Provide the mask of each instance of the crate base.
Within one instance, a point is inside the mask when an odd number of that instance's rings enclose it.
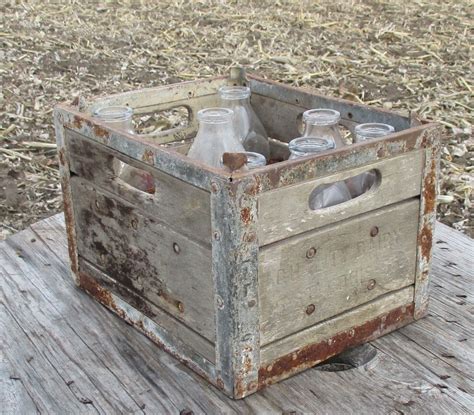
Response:
[[[414,304],[410,303],[396,308],[349,330],[342,331],[323,341],[307,345],[289,354],[282,356],[259,368],[258,385],[257,389],[249,391],[236,385],[235,390],[226,390],[216,373],[215,365],[203,358],[198,357],[188,346],[182,344],[171,336],[162,328],[138,310],[130,305],[97,282],[94,278],[81,271],[78,277],[79,287],[121,318],[136,328],[161,348],[170,354],[233,399],[241,399],[269,385],[290,377],[314,366],[352,347],[368,342],[402,327],[414,321]]]

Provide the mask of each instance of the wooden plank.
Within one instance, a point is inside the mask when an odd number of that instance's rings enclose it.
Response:
[[[57,311],[51,318],[51,333],[55,340],[61,337],[61,330],[55,327],[55,316],[65,320],[89,350],[85,360],[100,359],[110,372],[123,382],[124,388],[146,413],[178,413],[183,410],[192,410],[195,414],[246,413],[288,413],[292,411],[299,413],[414,413],[473,413],[472,386],[462,372],[433,355],[406,338],[408,343],[398,339],[392,351],[377,343],[380,353],[376,361],[365,367],[342,372],[323,372],[311,369],[242,400],[232,401],[154,345],[121,320],[113,316],[74,286],[73,282],[67,275],[65,238],[61,214],[34,225],[36,232],[27,231],[13,236],[12,257],[1,256],[3,265],[8,264],[10,272],[15,273],[15,281],[25,280],[35,285],[19,295],[17,291],[9,293],[14,296],[14,301],[21,300],[20,305],[29,302],[30,290],[40,292],[44,302]],[[54,385],[49,380],[55,370],[51,364],[41,367],[35,359],[27,362],[28,353],[19,354],[19,350],[25,350],[25,337],[15,337],[7,322],[8,330],[3,330],[10,346],[4,348],[15,356],[22,372],[15,369],[15,373],[26,373],[21,379],[36,405],[43,412],[64,413],[64,398],[69,392],[55,394]],[[435,282],[442,283],[446,280],[454,280],[461,283],[470,279],[469,270],[456,265],[451,268],[437,265],[439,248],[445,244],[437,244],[434,254],[435,268],[441,271],[433,277]],[[75,359],[89,378],[106,376],[101,367],[79,360]],[[462,246],[467,247],[462,239],[453,255],[457,264],[470,263],[462,259]],[[104,381],[103,394],[114,394],[113,386]],[[469,315],[467,308],[458,305],[459,311],[454,308],[451,312]],[[31,376],[41,374],[43,382],[35,384]],[[37,327],[38,338],[47,335],[43,327]],[[454,277],[443,270],[461,272],[463,277]],[[452,239],[461,234],[449,229],[445,229]],[[76,412],[83,413],[91,404],[82,405]],[[449,251],[443,250],[443,261],[449,261]],[[390,344],[393,333],[382,338]],[[452,376],[436,382],[437,375]],[[46,408],[37,403],[47,401],[51,406]],[[65,352],[74,356],[74,350],[68,347]],[[66,403],[73,405],[77,398],[72,397]],[[25,258],[29,265],[25,268],[24,261],[16,252]],[[175,408],[163,409],[166,402]],[[0,312],[0,322],[6,314]],[[410,326],[419,325],[423,319]]]
[[[25,386],[22,379],[22,375],[18,373],[13,364],[8,361],[3,350],[7,347],[7,342],[2,335],[2,340],[0,350],[0,401],[1,405],[0,412],[3,415],[26,414],[40,413],[39,409],[36,405]],[[7,327],[4,326],[4,322],[0,321],[0,326],[2,329],[2,333],[6,333]],[[0,303],[0,309],[2,309],[2,315],[6,315],[6,309]],[[8,328],[15,324],[13,321]]]
[[[71,178],[71,187],[76,202],[74,208],[76,219],[77,242],[79,255],[86,259],[111,278],[164,310],[212,342],[215,338],[214,309],[214,291],[211,270],[211,250],[204,247],[175,232],[151,218],[142,216],[134,206],[109,193],[95,188],[84,180],[76,176]]]
[[[412,199],[331,226],[270,245],[262,249],[259,254],[259,294],[261,310],[261,340],[263,345],[296,332],[347,310],[374,299],[383,294],[413,284],[416,258],[416,234],[418,223],[418,199]],[[374,226],[378,227],[378,235],[370,236]]]
[[[386,295],[341,314],[335,317],[314,325],[294,334],[273,342],[262,347],[261,352],[261,358],[262,366],[271,362],[280,356],[288,354],[308,344],[318,343],[352,327],[383,314],[398,307],[407,306],[413,301],[413,287],[409,286],[398,291]]]
[[[133,159],[85,138],[79,134],[68,130],[66,134],[70,167],[71,171],[89,181],[96,186],[114,193],[135,206],[143,212],[157,219],[178,232],[209,246],[211,238],[210,211],[210,194],[158,170],[142,162]],[[139,169],[151,175],[154,180],[155,194],[150,194],[139,190],[129,185],[117,176],[116,166],[120,161],[128,165]]]
[[[420,346],[403,334],[403,329],[394,333],[390,336],[385,336],[375,340],[372,343],[378,350],[390,356],[395,360],[397,365],[401,366],[416,372],[420,379],[427,381],[430,386],[439,389],[439,391],[448,396],[458,403],[461,407],[463,413],[469,413],[469,408],[473,407],[474,383],[461,372],[437,357],[429,351]]]
[[[262,193],[259,197],[259,230],[258,234],[260,246],[265,245],[299,233],[317,228],[415,196],[420,194],[420,186],[423,158],[423,151],[414,151],[406,154],[338,173],[308,181],[299,184]],[[331,183],[349,178],[374,168],[380,172],[381,180],[374,187],[364,194],[347,202],[334,206],[314,211],[309,208],[308,199],[313,189],[322,184]]]
[[[177,348],[178,344],[183,352],[189,358],[197,354],[205,358],[208,362],[215,363],[215,345],[190,328],[149,301],[144,299],[128,288],[112,279],[82,258],[79,258],[80,273],[84,273],[95,281],[108,291],[116,295],[128,304],[149,318],[152,322],[156,323],[159,327],[153,327],[148,331],[153,332],[152,341],[159,330],[163,331],[167,337],[172,337],[173,348]],[[141,319],[141,325],[145,328],[143,321]]]
[[[10,266],[9,272],[15,272],[15,283],[28,284],[17,307],[29,302],[31,296],[38,297],[45,314],[49,315],[49,324],[36,327],[38,340],[43,342],[43,337],[51,337],[50,342],[62,342],[62,346],[50,347],[51,353],[64,353],[72,359],[62,370],[69,370],[71,365],[78,364],[88,379],[100,378],[100,391],[93,392],[113,396],[120,395],[119,406],[109,413],[132,413],[145,411],[149,413],[177,413],[188,408],[197,413],[242,413],[241,408],[246,407],[228,399],[203,379],[186,368],[122,320],[115,317],[94,300],[77,288],[69,277],[64,258],[57,258],[29,229],[8,239],[8,245],[1,241],[0,258]],[[56,405],[46,413],[61,413],[62,400],[68,396],[67,391],[55,386],[48,379],[59,369],[55,367],[59,360],[51,360],[52,366],[39,369],[35,371],[45,379],[42,387],[37,387],[28,377],[25,382],[29,390],[34,390],[38,395],[32,395],[36,404],[43,399],[50,399]],[[24,339],[12,337],[10,349],[15,356],[25,345]],[[138,411],[119,410],[120,405],[125,405],[130,398],[138,404]],[[31,373],[26,357],[19,361],[26,373]],[[10,291],[7,297],[13,302],[17,301],[16,291]],[[60,252],[54,240],[48,240],[53,251]],[[83,389],[82,382],[72,375],[72,379]],[[32,315],[25,306],[25,318]],[[63,341],[64,332],[71,337]],[[71,413],[80,412],[82,405]],[[52,392],[54,398],[48,398]]]

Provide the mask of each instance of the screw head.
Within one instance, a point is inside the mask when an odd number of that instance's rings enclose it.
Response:
[[[316,255],[317,249],[314,247],[312,247],[308,249],[306,253],[306,258],[311,259]]]
[[[213,235],[214,240],[218,240],[216,241],[220,240],[220,235],[219,231],[215,231],[214,230]]]
[[[223,309],[224,307],[224,303],[221,297],[219,296],[216,297],[216,302],[219,309]]]
[[[375,237],[379,232],[379,228],[377,226],[373,226],[370,231],[370,235],[371,237]]]
[[[180,247],[175,241],[173,244],[173,250],[176,254],[180,254]]]
[[[313,304],[309,304],[311,305],[308,305],[306,309],[306,314],[308,315],[312,315],[310,314],[314,313],[315,309],[315,305]]]
[[[136,230],[138,227],[138,221],[137,219],[133,219],[132,218],[131,223],[132,228]]]
[[[376,281],[375,279],[371,279],[371,281],[370,279],[367,285],[367,289],[369,290],[372,290],[375,286],[376,285]]]

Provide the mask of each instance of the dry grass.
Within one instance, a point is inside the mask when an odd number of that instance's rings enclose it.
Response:
[[[0,184],[2,237],[23,228],[30,223],[60,210],[61,202],[51,116],[53,106],[60,101],[70,101],[79,94],[88,97],[225,73],[233,65],[243,65],[270,78],[297,85],[310,85],[325,93],[403,112],[413,110],[425,117],[442,122],[447,127],[442,166],[440,217],[442,221],[473,235],[472,195],[474,154],[472,101],[474,84],[472,73],[473,18],[471,1],[347,1],[331,0],[318,2],[283,1],[235,2],[214,1],[104,2],[100,5],[75,1],[61,5],[43,1],[3,4],[0,19],[0,52],[2,87],[0,94]]]

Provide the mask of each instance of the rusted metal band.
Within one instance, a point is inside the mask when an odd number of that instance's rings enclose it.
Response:
[[[422,178],[420,208],[419,227],[417,239],[417,265],[415,281],[415,292],[414,296],[415,308],[414,315],[416,319],[423,317],[427,312],[429,296],[429,274],[432,255],[432,249],[434,229],[436,217],[437,180],[439,172],[440,146],[440,128],[430,128],[426,132],[430,139],[430,145],[426,148],[425,155],[425,163]]]
[[[339,353],[348,348],[374,339],[399,328],[413,321],[414,303],[397,308],[365,323],[361,325],[339,333],[332,337],[322,342],[308,345],[279,358],[268,364],[260,368],[258,382],[260,389],[269,384],[277,382],[305,369],[309,368]]]
[[[221,387],[226,393],[235,398],[241,398],[257,390],[258,371],[260,352],[258,290],[257,274],[258,270],[257,211],[257,202],[255,196],[255,184],[252,179],[237,184],[226,181],[213,182],[211,197],[211,220],[213,237],[212,246],[212,267],[215,291],[216,333],[216,368]]]

